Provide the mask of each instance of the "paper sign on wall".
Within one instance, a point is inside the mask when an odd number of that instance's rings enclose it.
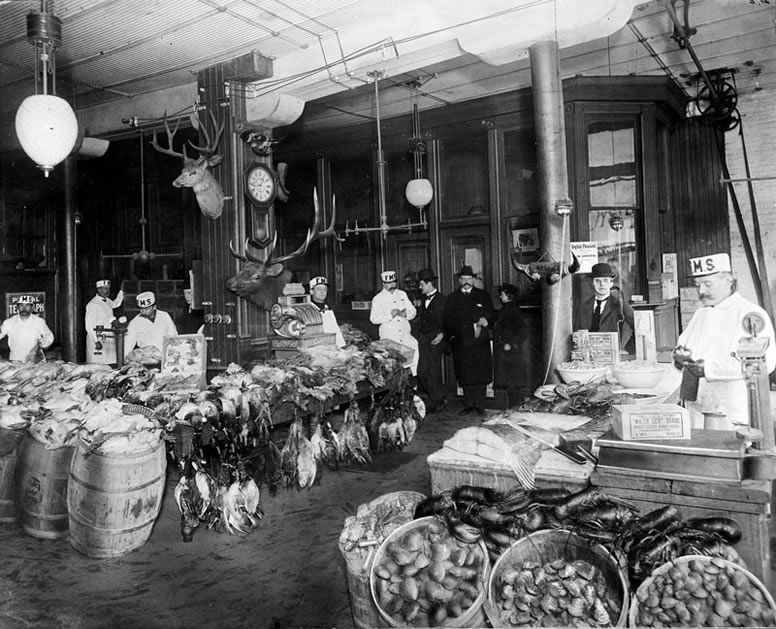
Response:
[[[677,253],[666,253],[662,255],[662,296],[664,300],[674,299],[678,297],[678,272]]]
[[[571,252],[576,256],[580,264],[579,273],[592,273],[592,266],[598,262],[598,247],[596,241],[578,241],[570,243]]]

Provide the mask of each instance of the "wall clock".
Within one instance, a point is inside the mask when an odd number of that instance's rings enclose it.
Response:
[[[245,181],[246,191],[252,204],[260,206],[267,206],[271,205],[275,198],[277,193],[277,185],[275,175],[271,168],[265,164],[261,163],[253,163],[246,172]]]

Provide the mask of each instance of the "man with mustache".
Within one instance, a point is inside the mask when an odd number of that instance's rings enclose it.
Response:
[[[153,292],[147,291],[138,294],[136,298],[140,312],[128,324],[124,350],[125,358],[135,347],[144,348],[152,346],[157,348],[161,357],[164,336],[176,336],[178,332],[172,319],[168,313],[157,309],[155,296]]]
[[[474,286],[474,273],[471,266],[463,265],[459,274],[459,288],[447,297],[444,309],[443,318],[445,337],[451,345],[456,377],[464,392],[464,408],[458,413],[463,415],[473,412],[483,416],[487,384],[492,381],[492,360],[489,330],[495,319],[495,313],[490,295],[485,291]]]
[[[687,401],[687,406],[701,412],[720,412],[726,414],[732,430],[736,424],[749,425],[747,388],[740,361],[734,356],[741,338],[750,336],[742,322],[750,312],[758,314],[764,322],[764,329],[756,335],[770,339],[765,353],[768,373],[776,369],[776,348],[773,325],[764,309],[740,295],[736,290],[728,253],[720,253],[690,259],[690,269],[701,304],[680,336],[672,355],[676,367],[684,370],[698,380],[697,401]],[[702,428],[699,414],[694,414],[694,428]]]
[[[33,295],[21,295],[18,299],[17,304],[18,314],[10,317],[4,321],[0,327],[0,340],[7,335],[10,352],[9,359],[13,361],[28,362],[39,362],[45,359],[44,349],[49,347],[53,343],[54,335],[43,318],[32,313],[34,299]]]
[[[418,355],[418,342],[412,335],[409,321],[415,318],[417,312],[415,307],[404,290],[398,289],[396,271],[385,271],[381,273],[382,289],[372,300],[370,315],[371,323],[379,326],[379,339],[390,339],[410,348],[414,351],[413,358],[409,365],[413,376],[417,375]]]

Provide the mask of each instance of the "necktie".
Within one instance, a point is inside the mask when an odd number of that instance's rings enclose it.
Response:
[[[600,318],[603,300],[596,300],[596,304],[594,310],[591,322],[590,329],[591,332],[598,332],[600,325]]]

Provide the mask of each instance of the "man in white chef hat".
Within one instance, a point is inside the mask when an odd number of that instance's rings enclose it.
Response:
[[[129,323],[126,334],[124,352],[126,357],[135,347],[144,348],[151,346],[156,347],[161,354],[164,336],[177,336],[178,331],[171,317],[167,312],[157,309],[155,293],[147,291],[138,294],[136,298],[140,312]]]
[[[17,303],[18,313],[5,320],[0,327],[0,340],[7,335],[10,351],[9,360],[24,362],[34,362],[45,361],[43,350],[53,343],[54,335],[42,317],[32,313],[35,298],[31,295],[26,294],[18,296]]]
[[[321,314],[323,332],[328,333],[334,333],[337,347],[341,348],[345,346],[345,341],[337,321],[335,313],[329,306],[327,302],[328,290],[328,279],[324,276],[316,276],[311,279],[309,283],[312,304],[318,308]]]
[[[734,429],[736,425],[749,425],[748,398],[741,363],[734,356],[741,338],[752,336],[744,323],[748,315],[755,314],[761,318],[763,326],[756,336],[770,338],[766,352],[766,363],[769,374],[776,368],[776,348],[773,325],[764,309],[743,297],[737,290],[731,268],[730,257],[726,252],[689,259],[690,275],[694,281],[701,306],[694,314],[687,327],[680,336],[672,355],[676,368],[684,369],[686,377],[698,378],[697,400],[687,402],[687,407],[700,412],[693,414],[693,428],[703,427],[699,414],[705,412],[725,413],[729,429]]]
[[[114,300],[110,298],[111,283],[109,279],[98,279],[95,283],[96,295],[87,303],[85,315],[86,341],[86,362],[91,363],[110,364],[117,363],[115,336],[108,334],[98,340],[95,328],[99,326],[109,329],[115,318],[113,313],[114,309],[122,305],[124,297],[123,290],[119,290]]]
[[[413,350],[413,357],[409,365],[413,376],[417,374],[418,356],[418,345],[417,340],[411,333],[410,321],[416,316],[416,308],[405,292],[398,288],[396,271],[391,270],[381,272],[382,290],[373,298],[370,315],[370,321],[375,325],[379,326],[379,339],[390,339],[408,347]]]

